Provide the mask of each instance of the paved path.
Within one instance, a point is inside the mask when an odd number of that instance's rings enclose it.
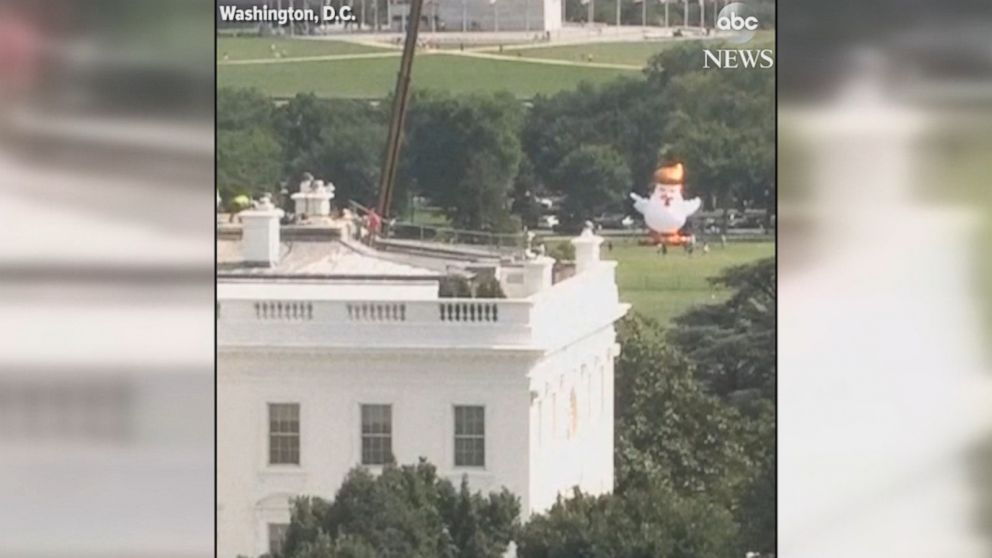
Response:
[[[445,51],[444,54],[494,60],[550,65],[580,67],[606,69],[615,69],[633,71],[641,71],[643,66],[620,64],[587,62],[583,62],[564,60],[501,55],[477,51]]]
[[[643,66],[620,64],[585,62],[503,55],[473,50],[460,51],[456,50],[422,50],[417,52],[417,57],[430,56],[461,56],[503,61],[565,66],[636,71],[642,70]],[[218,61],[218,66],[255,65],[336,61],[367,59],[390,58],[400,57],[401,53],[400,49],[392,49],[385,52],[363,53],[298,57],[274,58]]]
[[[230,60],[222,60],[217,62],[218,66],[233,65],[250,65],[273,64],[314,62],[383,58],[391,58],[400,56],[400,51],[389,51],[387,52],[357,53],[348,54],[293,57],[256,59]]]

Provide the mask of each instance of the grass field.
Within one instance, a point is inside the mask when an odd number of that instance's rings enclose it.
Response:
[[[623,75],[636,75],[651,56],[680,42],[678,41],[649,41],[588,44],[522,48],[509,46],[500,54],[495,46],[476,56],[466,56],[450,51],[424,52],[418,55],[414,68],[414,87],[431,88],[455,93],[507,91],[522,99],[572,89],[581,82],[604,83]],[[302,92],[310,92],[324,98],[382,98],[393,90],[399,63],[399,51],[341,41],[276,38],[220,37],[218,41],[218,86],[252,87],[274,97],[290,97]],[[293,61],[262,64],[226,64],[222,63],[252,60],[273,61],[285,58],[361,55],[382,54],[387,56],[345,60]],[[766,43],[775,37],[771,32],[762,32],[751,44]],[[629,68],[594,67],[596,64],[618,64]],[[554,63],[539,63],[535,60],[548,60]]]
[[[550,94],[566,89],[573,89],[581,82],[602,83],[633,72],[626,70],[549,65],[512,61],[470,58],[452,54],[433,53],[418,58],[413,71],[414,87],[431,88],[455,93],[496,91],[505,90],[521,98],[529,98],[539,94]],[[254,87],[271,96],[289,97],[301,92],[312,92],[321,97],[334,98],[378,98],[386,95],[394,89],[399,57],[385,58],[285,63],[258,65],[222,65],[218,67],[218,86]]]
[[[644,66],[653,55],[679,44],[682,41],[672,40],[665,41],[594,43],[574,45],[554,46],[507,50],[505,54],[519,55],[529,58],[545,59]],[[774,40],[774,33],[766,31],[760,31],[752,41],[753,45]]]
[[[713,288],[707,280],[729,267],[748,263],[774,256],[774,244],[769,242],[757,243],[732,243],[723,248],[715,246],[705,255],[698,251],[691,258],[679,250],[670,251],[666,256],[659,255],[653,247],[637,245],[634,241],[616,241],[611,252],[604,247],[603,258],[618,261],[618,281],[621,299],[633,305],[633,309],[666,325],[675,317],[694,305],[717,301],[727,293]]]
[[[618,64],[644,66],[650,57],[678,43],[674,41],[654,41],[652,42],[638,42],[602,43],[548,47],[543,47],[513,50],[512,54],[530,58]]]
[[[386,49],[340,41],[308,40],[280,38],[218,37],[217,42],[217,54],[218,60],[224,60],[225,54],[230,61],[260,59],[268,60],[276,58],[273,52],[279,52],[282,58],[366,53],[375,52],[388,52]]]

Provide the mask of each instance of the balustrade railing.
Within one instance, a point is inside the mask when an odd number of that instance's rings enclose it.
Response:
[[[499,304],[491,302],[470,302],[462,301],[460,302],[443,302],[439,304],[440,316],[441,321],[446,322],[499,322]]]
[[[373,322],[402,322],[406,321],[406,304],[401,302],[356,302],[346,304],[349,321]]]
[[[618,303],[612,265],[604,265],[601,269],[584,272],[524,299],[476,299],[460,298],[389,300],[259,300],[229,299],[218,301],[218,339],[221,344],[272,346],[300,344],[355,347],[364,346],[408,346],[441,347],[462,346],[471,347],[555,345],[582,331],[588,331],[617,317]]]
[[[254,310],[256,319],[261,320],[298,321],[308,321],[313,319],[313,303],[306,301],[258,301],[253,303]]]

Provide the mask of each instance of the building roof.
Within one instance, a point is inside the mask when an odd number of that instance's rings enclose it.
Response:
[[[325,236],[304,236],[299,238],[284,234],[278,263],[270,268],[246,264],[242,258],[242,244],[240,235],[221,235],[217,243],[217,274],[219,279],[350,279],[375,279],[399,280],[438,279],[444,274],[438,271],[395,261],[371,249],[355,243]]]

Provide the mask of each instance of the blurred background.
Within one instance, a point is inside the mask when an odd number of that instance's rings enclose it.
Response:
[[[883,2],[793,0],[778,7],[779,173],[779,556],[992,557],[992,187],[992,3],[966,0]]]
[[[213,3],[207,0],[88,0],[84,1],[0,0],[0,261],[0,533],[0,556],[115,556],[196,557],[214,554],[213,214],[213,120],[214,74]]]

